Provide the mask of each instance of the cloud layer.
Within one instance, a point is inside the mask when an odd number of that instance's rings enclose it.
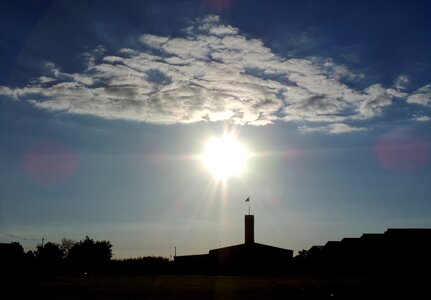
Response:
[[[398,98],[408,104],[427,106],[431,105],[431,84],[426,85],[411,93],[406,92],[407,77],[399,76],[392,87],[387,88],[380,84],[374,84],[363,90],[356,90],[346,83],[361,79],[364,75],[352,73],[346,66],[337,64],[330,59],[311,57],[303,59],[285,59],[275,54],[259,40],[245,38],[237,28],[222,24],[217,16],[211,15],[195,21],[191,26],[185,29],[183,37],[168,37],[145,34],[140,37],[141,48],[137,49],[124,48],[114,55],[107,55],[103,46],[82,55],[87,67],[80,73],[65,73],[52,63],[46,64],[46,73],[33,82],[21,88],[0,87],[0,94],[17,100],[29,102],[38,108],[75,114],[86,114],[111,119],[121,119],[163,124],[187,123],[228,120],[239,125],[264,125],[279,121],[298,121],[306,123],[299,128],[305,132],[322,131],[332,133],[340,133],[366,130],[355,123],[382,115],[383,111]],[[421,116],[422,122],[427,116]]]

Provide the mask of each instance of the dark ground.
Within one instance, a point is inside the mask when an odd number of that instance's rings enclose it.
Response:
[[[431,299],[429,289],[430,283],[424,280],[414,279],[410,276],[403,278],[344,276],[292,276],[280,277],[258,276],[198,276],[169,275],[165,276],[101,276],[47,277],[7,286],[3,291],[9,290],[13,299],[77,299],[81,300],[92,299],[245,299],[249,300],[258,299],[389,299],[393,298],[404,299]]]

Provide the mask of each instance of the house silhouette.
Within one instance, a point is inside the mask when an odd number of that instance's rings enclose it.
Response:
[[[371,273],[376,274],[382,273],[393,274],[413,274],[419,272],[427,272],[431,266],[431,229],[423,228],[392,228],[383,233],[367,233],[358,238],[344,238],[340,241],[329,241],[323,246],[313,246],[306,252],[306,256],[302,260],[302,264],[299,268],[308,273],[336,273],[367,274]]]
[[[224,274],[270,274],[285,273],[291,264],[293,259],[293,252],[292,250],[256,243],[254,240],[254,215],[246,214],[244,220],[245,229],[244,234],[244,243],[216,249],[210,250],[208,254],[175,256],[174,261],[178,271],[185,273],[201,273]]]

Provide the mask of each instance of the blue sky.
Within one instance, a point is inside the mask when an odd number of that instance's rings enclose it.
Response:
[[[243,242],[244,199],[250,196],[256,220],[256,241],[297,250],[366,232],[381,232],[390,227],[430,227],[431,83],[431,21],[426,14],[430,8],[427,1],[328,1],[279,1],[197,0],[192,1],[92,1],[5,1],[0,4],[0,231],[17,236],[27,249],[32,249],[41,238],[57,242],[63,237],[79,240],[86,235],[112,241],[116,257],[171,255],[175,245],[179,254],[204,253],[213,248]],[[230,178],[224,186],[217,183],[196,157],[209,137],[221,135],[231,130],[255,155],[248,160],[246,172],[239,178]],[[3,234],[2,243],[16,240]]]

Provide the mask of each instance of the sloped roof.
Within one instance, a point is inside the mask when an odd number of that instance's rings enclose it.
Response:
[[[276,251],[281,252],[285,251],[289,252],[293,252],[292,250],[263,244],[257,243],[242,243],[244,244],[240,244],[219,248],[210,250],[208,254],[219,252],[227,251],[231,251],[246,250],[246,249],[253,250],[257,250]]]

